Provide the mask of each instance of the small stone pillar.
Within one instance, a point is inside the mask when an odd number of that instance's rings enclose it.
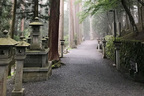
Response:
[[[12,58],[12,48],[19,42],[17,42],[14,40],[8,37],[8,31],[5,30],[2,35],[0,39],[0,96],[6,96],[6,85],[8,73],[8,64],[11,62]]]
[[[106,58],[106,51],[105,46],[106,48],[106,44],[107,40],[106,42],[105,37],[103,41],[102,40],[103,44],[103,58]]]
[[[99,52],[100,50],[100,39],[97,39],[98,43],[98,44],[97,48]]]
[[[61,58],[63,58],[63,49],[65,40],[60,40],[61,42]]]
[[[20,37],[21,41],[20,40],[19,44],[16,45],[16,54],[15,58],[16,62],[16,68],[15,81],[14,90],[12,92],[12,96],[23,96],[23,94],[24,88],[22,88],[22,84],[23,70],[24,59],[26,58],[26,51],[25,53],[26,49],[26,46],[27,48],[30,44],[25,42],[23,39],[25,37],[22,36]]]
[[[120,48],[121,42],[119,41],[114,41],[116,52],[116,66],[117,70],[120,70]]]

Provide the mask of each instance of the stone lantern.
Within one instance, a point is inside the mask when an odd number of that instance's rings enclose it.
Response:
[[[0,96],[6,96],[6,84],[8,73],[8,64],[11,62],[12,58],[12,53],[13,49],[12,51],[13,47],[19,42],[17,42],[9,37],[8,36],[8,31],[4,30],[6,31],[3,31],[3,33],[0,39]]]
[[[65,40],[60,40],[61,42],[61,58],[63,58],[63,49]]]
[[[115,48],[116,52],[116,67],[118,71],[120,68],[120,51],[119,53],[120,49],[121,43],[120,41],[114,41]]]
[[[14,90],[12,92],[12,96],[23,96],[24,87],[23,89],[22,87],[22,83],[23,71],[23,67],[24,61],[26,57],[26,46],[27,48],[30,44],[24,41],[24,37],[22,36],[20,37],[21,41],[20,40],[19,44],[16,45],[16,54],[15,58],[16,62],[16,68],[15,81]]]
[[[23,82],[29,82],[40,81],[47,80],[51,74],[52,70],[51,65],[52,64],[48,63],[48,58],[47,60],[49,50],[48,48],[46,49],[45,47],[46,39],[41,37],[40,27],[44,24],[41,22],[40,21],[38,17],[35,17],[34,21],[29,24],[32,28],[30,44],[30,47],[26,52],[27,55],[24,61],[23,76]]]
[[[102,42],[103,44],[103,58],[106,58],[106,51],[105,46],[106,48],[106,44],[107,40],[106,42],[105,37]]]
[[[30,48],[32,50],[41,50],[42,48],[41,34],[40,31],[40,26],[44,26],[43,25],[42,21],[41,23],[38,17],[35,17],[34,21],[29,24],[31,26],[32,26],[31,38],[31,42],[30,45],[31,43]]]

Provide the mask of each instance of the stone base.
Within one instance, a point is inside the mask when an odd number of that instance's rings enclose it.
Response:
[[[24,96],[24,89],[23,87],[21,91],[17,91],[13,90],[12,92],[12,96]]]
[[[47,49],[42,51],[40,50],[27,50],[26,55],[27,53],[27,55],[24,61],[24,68],[35,67],[44,67],[48,66],[47,63],[48,59],[47,61],[48,53],[49,49]]]
[[[23,69],[23,82],[31,82],[42,81],[49,80],[47,79],[51,76],[52,72],[52,66],[50,63],[48,67],[32,67],[28,68],[28,67]]]

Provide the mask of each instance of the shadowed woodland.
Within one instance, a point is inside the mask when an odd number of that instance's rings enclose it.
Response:
[[[128,77],[134,81],[144,82],[144,42],[144,0],[0,0],[0,96],[6,96],[7,91],[6,82],[13,79],[14,81],[14,87],[12,92],[12,96],[23,96],[24,89],[22,87],[23,82],[47,81],[52,75],[52,70],[61,67],[68,65],[61,61],[66,58],[67,54],[73,50],[77,49],[85,42],[89,41],[94,42],[95,40],[96,44],[95,49],[101,54],[103,59],[109,60],[114,63],[109,65],[115,67],[117,70]]]

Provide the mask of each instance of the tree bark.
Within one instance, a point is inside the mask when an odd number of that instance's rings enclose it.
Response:
[[[59,28],[59,42],[58,40],[59,44],[59,54],[61,50],[61,44],[60,40],[63,40],[64,38],[64,0],[60,0],[60,15]]]
[[[69,0],[69,46],[70,48],[74,48],[74,23],[73,10],[73,0]]]
[[[125,0],[121,0],[121,2],[125,10],[129,17],[130,22],[133,27],[133,31],[137,34],[136,35],[138,34],[138,29],[136,25],[133,17],[130,12],[130,11],[127,6]]]
[[[92,25],[93,27],[92,21],[93,23],[93,17],[91,16],[89,17],[90,23],[90,40],[93,40],[94,39],[94,35]]]
[[[50,52],[49,50],[48,60],[51,61],[59,60],[58,48],[58,44],[59,30],[59,17],[60,9],[59,11],[60,7],[60,0],[50,0],[50,11],[49,26],[49,44]]]
[[[10,29],[10,34],[11,38],[14,38],[15,26],[15,22],[16,14],[16,10],[17,0],[14,0],[13,3],[12,13],[12,17]]]
[[[79,4],[74,4],[73,8],[74,7],[73,15],[74,13],[74,24],[75,38],[73,39],[77,40],[77,44],[80,44],[80,39],[79,41],[80,34],[79,29],[80,31],[79,26],[79,19],[77,15],[79,11]],[[73,0],[75,1],[77,0]]]

